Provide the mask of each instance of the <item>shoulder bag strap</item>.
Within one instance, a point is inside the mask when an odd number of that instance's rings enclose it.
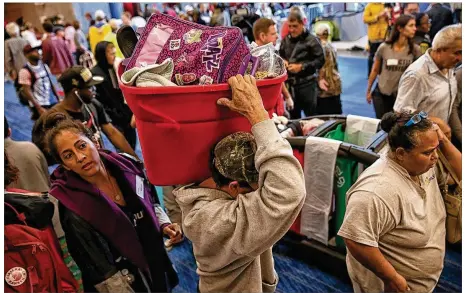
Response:
[[[442,163],[446,168],[452,177],[455,182],[458,186],[461,186],[460,181],[458,178],[451,165],[443,154],[439,149],[438,151],[439,159],[440,159]]]
[[[57,93],[54,85],[51,79],[49,70],[47,64],[43,63],[44,68],[46,72],[48,78],[51,86],[51,88],[58,101],[59,103],[60,101],[60,99]]]
[[[28,64],[27,62],[24,68],[29,72],[29,73],[31,77],[31,90],[33,91],[34,86],[37,81],[37,79],[35,73],[32,69]],[[19,71],[18,73],[18,79],[19,77]]]

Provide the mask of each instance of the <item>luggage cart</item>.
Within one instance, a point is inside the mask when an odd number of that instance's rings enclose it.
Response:
[[[333,275],[348,282],[350,282],[346,266],[346,249],[340,246],[336,245],[336,241],[330,241],[328,246],[307,237],[299,233],[300,223],[295,223],[300,219],[299,215],[296,221],[282,240],[290,246],[289,255],[297,259],[309,262],[313,265],[318,265],[321,270],[327,271]],[[373,163],[383,154],[387,153],[389,149],[387,141],[387,133],[379,129],[366,146],[362,147],[347,143],[342,143],[338,152],[338,157],[347,158],[357,161],[359,165],[367,167]],[[449,260],[446,264],[442,275],[434,291],[443,292],[449,292],[458,291],[458,284],[454,283],[449,279],[451,275],[458,275],[461,271],[458,267],[456,262]],[[336,129],[340,125],[344,126],[346,122],[346,117],[342,115],[335,115],[331,116],[314,116],[303,119],[306,120],[318,118],[326,121],[309,134],[314,136],[323,137],[331,131]],[[296,137],[287,138],[295,153],[302,156],[307,136],[298,136]],[[451,245],[447,244],[446,253],[446,259],[460,259],[461,253],[461,245]],[[329,227],[334,227],[337,211],[335,210],[329,222]],[[329,229],[329,239],[335,238],[336,231],[331,232]],[[293,120],[288,124],[297,122],[297,120]]]

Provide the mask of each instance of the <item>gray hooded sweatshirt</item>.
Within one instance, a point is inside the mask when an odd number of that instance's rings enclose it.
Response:
[[[258,146],[255,158],[255,165],[259,173],[259,189],[253,192],[240,195],[235,199],[225,192],[215,189],[197,187],[192,185],[178,188],[173,192],[182,212],[182,224],[184,233],[192,242],[197,265],[197,272],[200,278],[199,285],[200,292],[274,292],[278,282],[278,277],[274,269],[274,262],[272,254],[272,246],[284,236],[298,215],[303,205],[305,197],[305,189],[303,171],[288,142],[280,136],[272,120],[267,120],[253,126],[252,131]]]

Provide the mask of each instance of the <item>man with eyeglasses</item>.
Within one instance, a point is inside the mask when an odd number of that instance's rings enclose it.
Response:
[[[461,25],[453,25],[444,28],[436,35],[433,41],[433,47],[409,66],[400,79],[397,98],[394,106],[394,110],[399,112],[403,110],[412,111],[418,110],[427,112],[439,125],[444,132],[449,132],[447,124],[450,117],[457,93],[457,82],[455,78],[454,69],[457,64],[462,61],[462,38]]]
[[[420,12],[419,3],[404,3],[403,6],[403,14],[409,14],[413,15]]]
[[[136,154],[127,141],[121,132],[116,129],[111,120],[106,113],[101,103],[95,99],[95,85],[102,83],[103,78],[99,76],[93,76],[90,70],[82,66],[73,66],[65,71],[58,80],[61,84],[64,90],[65,94],[64,100],[57,104],[39,118],[34,125],[32,132],[32,140],[45,155],[50,166],[56,163],[46,150],[44,138],[46,131],[55,125],[47,125],[47,117],[57,112],[62,113],[66,116],[72,119],[81,121],[90,131],[92,131],[97,142],[103,147],[103,141],[101,137],[101,131],[105,134],[117,149],[134,157],[138,158]]]

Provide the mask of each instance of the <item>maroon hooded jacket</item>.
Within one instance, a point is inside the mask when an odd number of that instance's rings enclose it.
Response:
[[[177,284],[178,280],[170,260],[167,255],[163,243],[163,239],[155,212],[152,205],[153,200],[158,201],[153,187],[145,178],[144,171],[141,165],[122,155],[103,150],[100,150],[100,156],[108,170],[117,169],[133,192],[123,193],[125,201],[138,201],[145,216],[141,219],[141,223],[135,227],[131,221],[117,204],[112,201],[98,189],[75,173],[60,166],[55,170],[51,177],[51,188],[49,193],[59,200],[60,204],[79,216],[97,231],[102,234],[117,251],[141,270],[151,281],[150,287],[153,292],[167,292]],[[143,179],[143,197],[136,194],[136,186],[139,179]],[[153,237],[140,237],[143,235],[153,235]],[[139,240],[145,238],[145,242]]]

